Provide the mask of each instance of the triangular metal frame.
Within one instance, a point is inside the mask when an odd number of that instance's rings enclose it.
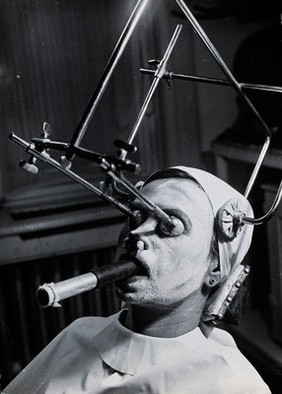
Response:
[[[126,214],[131,215],[130,209],[110,196],[109,196],[70,170],[71,162],[76,154],[97,161],[107,171],[108,175],[114,174],[115,179],[122,182],[121,178],[118,173],[125,166],[135,165],[125,160],[126,150],[121,149],[118,159],[105,155],[100,155],[90,151],[80,148],[80,143],[86,131],[117,64],[143,12],[151,0],[139,0],[136,5],[112,53],[94,93],[74,133],[70,143],[63,143],[51,141],[48,134],[38,138],[33,138],[30,144],[12,133],[9,137],[21,146],[31,155],[31,159],[21,166],[32,172],[36,171],[34,163],[37,159],[49,164],[70,177],[80,184],[115,206]],[[271,140],[271,131],[251,101],[245,93],[242,84],[237,81],[208,37],[188,7],[184,0],[175,0],[194,30],[202,41],[225,75],[228,83],[232,86],[256,117],[262,126],[265,133],[265,140],[257,161],[246,188],[244,195],[248,198],[268,150]],[[150,100],[160,79],[165,77],[167,60],[182,28],[177,27],[163,59],[157,66],[153,83],[141,110],[133,130],[128,140],[128,147],[132,143]],[[255,225],[264,223],[272,217],[277,210],[282,197],[282,180],[270,211],[261,218],[248,218],[243,216],[239,219],[244,223]],[[60,163],[51,158],[47,150],[53,148],[66,152]],[[142,194],[135,188],[138,197],[142,201]],[[117,167],[117,162],[120,170],[114,173],[113,169]],[[261,91],[272,88],[260,86]],[[155,214],[161,219],[162,215],[158,216],[158,209]],[[210,83],[217,83],[215,79]],[[275,87],[278,92],[279,87]]]

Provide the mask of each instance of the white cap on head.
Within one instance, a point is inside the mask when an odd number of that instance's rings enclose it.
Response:
[[[251,205],[245,197],[228,184],[217,177],[205,171],[199,169],[181,166],[177,167],[172,167],[187,173],[187,174],[191,176],[200,184],[207,195],[212,207],[216,219],[220,210],[228,201],[232,200],[238,203],[239,209],[248,217],[253,217],[253,211]],[[239,233],[231,240],[226,239],[216,224],[215,229],[217,236],[219,251],[219,256],[220,270],[222,279],[227,278],[232,270],[239,264],[241,263],[249,249],[252,240],[253,226],[249,225],[242,226]]]

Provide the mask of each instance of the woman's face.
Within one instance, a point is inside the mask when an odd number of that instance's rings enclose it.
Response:
[[[130,219],[124,234],[124,245],[121,259],[134,260],[142,269],[140,274],[118,282],[117,287],[117,293],[122,300],[131,303],[146,304],[151,303],[163,305],[168,305],[183,300],[193,293],[200,292],[209,269],[210,263],[209,259],[213,228],[214,217],[210,203],[205,193],[195,182],[185,179],[171,179],[154,180],[142,188],[142,193],[169,215],[175,217],[183,223],[184,230],[179,236],[169,236],[162,233],[157,216],[145,209],[137,198],[131,205],[131,209],[140,211],[139,219],[135,220]]]

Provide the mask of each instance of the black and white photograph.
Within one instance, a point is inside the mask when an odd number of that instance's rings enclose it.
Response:
[[[282,394],[282,0],[0,0],[0,394]]]

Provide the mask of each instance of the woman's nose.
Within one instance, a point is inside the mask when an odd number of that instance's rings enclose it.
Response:
[[[138,234],[146,234],[154,232],[157,225],[157,221],[156,218],[152,217],[148,217],[146,221],[139,225],[138,227],[131,231],[131,234],[135,235]]]

